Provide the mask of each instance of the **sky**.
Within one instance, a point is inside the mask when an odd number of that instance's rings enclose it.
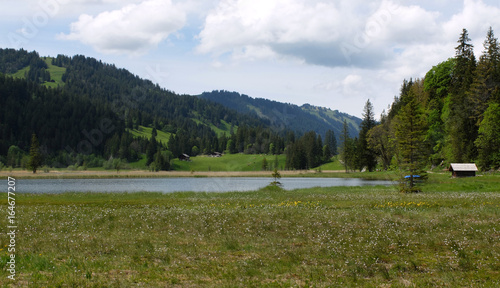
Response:
[[[307,103],[329,108],[361,117],[367,99],[373,103],[376,117],[393,102],[404,79],[421,78],[435,65],[455,55],[454,47],[464,27],[468,30],[478,58],[482,53],[487,31],[490,26],[500,35],[500,2],[496,0],[403,0],[399,1],[381,0],[368,1],[354,0],[78,0],[1,0],[0,5],[0,48],[35,50],[42,56],[83,55],[99,59],[157,83],[162,87],[180,94],[196,95],[206,91],[219,90],[235,91],[256,98],[263,98],[300,105]]]

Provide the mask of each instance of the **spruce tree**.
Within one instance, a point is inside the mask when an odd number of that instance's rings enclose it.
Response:
[[[418,175],[423,176],[424,172],[423,169],[426,163],[425,146],[425,141],[426,125],[421,108],[414,94],[411,90],[407,95],[407,104],[403,106],[399,113],[394,120],[395,134],[395,140],[397,152],[397,158],[400,170],[404,172],[402,176],[409,176],[409,181],[408,186],[403,186],[401,189],[402,192],[417,192],[418,190],[415,186],[415,182],[414,175]],[[402,183],[405,183],[405,179],[402,179]]]
[[[40,166],[42,161],[40,152],[39,147],[39,142],[37,138],[35,133],[33,133],[32,136],[31,140],[30,153],[30,158],[28,164],[29,169],[35,174],[37,170]]]
[[[472,117],[478,127],[481,122],[484,113],[488,107],[490,102],[499,98],[500,88],[498,84],[500,80],[500,49],[498,40],[494,35],[492,28],[490,27],[487,34],[487,38],[483,44],[484,50],[480,58],[468,96],[472,111]]]
[[[352,142],[349,134],[348,125],[345,119],[344,118],[342,133],[340,137],[341,137],[341,141],[340,158],[343,160],[346,174],[351,167],[351,165],[350,161],[352,157],[350,154],[351,154],[351,150]]]
[[[325,144],[328,145],[329,150],[331,154],[332,155],[336,155],[338,154],[337,149],[337,142],[335,134],[333,130],[327,130],[325,136]]]
[[[152,136],[148,144],[146,152],[147,159],[146,164],[148,166],[155,160],[154,158],[157,151],[158,150],[157,143],[155,135],[152,135]],[[157,130],[153,129],[154,132],[157,132],[155,131]]]
[[[367,101],[364,108],[363,119],[361,123],[361,127],[359,135],[359,151],[358,151],[360,158],[359,165],[358,169],[361,170],[366,167],[367,170],[371,172],[375,170],[377,164],[377,160],[375,151],[370,148],[368,144],[368,132],[376,126],[376,122],[374,118],[373,106],[369,99]]]
[[[458,41],[459,45],[455,48],[456,52],[451,89],[451,95],[449,103],[449,114],[446,123],[446,127],[448,136],[447,143],[448,151],[452,161],[457,162],[468,162],[475,158],[477,151],[474,146],[474,142],[477,136],[477,129],[474,121],[472,117],[472,104],[466,95],[473,81],[474,73],[476,66],[476,61],[473,50],[473,46],[470,41],[467,30],[464,29]]]

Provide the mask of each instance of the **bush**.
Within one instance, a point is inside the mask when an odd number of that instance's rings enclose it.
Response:
[[[102,167],[107,170],[113,169],[114,168],[113,165],[113,159],[112,157],[108,160],[103,162],[103,163]]]
[[[116,159],[110,158],[109,160],[104,162],[103,167],[104,169],[108,170],[113,169],[117,170],[117,172],[122,169],[130,169],[130,168],[127,163],[127,162],[121,159],[117,158]]]

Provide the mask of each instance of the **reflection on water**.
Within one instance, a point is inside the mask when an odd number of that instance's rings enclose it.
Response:
[[[70,191],[87,192],[135,192],[140,191],[161,192],[165,193],[189,191],[198,192],[213,192],[250,191],[257,190],[269,184],[272,180],[271,178],[257,177],[214,177],[212,178],[157,178],[139,179],[135,178],[111,179],[18,179],[17,184],[17,192],[26,193],[61,193]],[[320,187],[345,186],[360,186],[391,185],[391,181],[341,178],[281,178],[280,181],[285,189],[290,190],[303,188]]]

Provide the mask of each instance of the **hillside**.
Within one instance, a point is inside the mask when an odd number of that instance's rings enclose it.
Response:
[[[297,160],[287,167],[295,169],[313,167],[329,159],[329,153],[323,153],[323,143],[315,133],[306,135],[311,129],[323,136],[327,130],[333,130],[338,136],[344,119],[348,121],[351,135],[357,135],[359,119],[328,109],[305,105],[301,107],[262,99],[255,99],[235,93],[220,92],[204,93],[205,96],[220,94],[227,100],[220,103],[209,98],[178,94],[162,88],[148,80],[142,79],[128,71],[81,55],[72,56],[40,57],[38,53],[11,49],[0,49],[0,165],[26,168],[32,134],[36,134],[40,143],[43,165],[54,167],[80,166],[89,167],[111,167],[121,165],[120,161],[131,163],[145,160],[147,167],[154,162],[160,170],[169,169],[171,160],[183,154],[196,155],[227,151],[232,154],[283,154],[285,150]],[[237,105],[247,106],[246,110]],[[336,154],[336,148],[330,151]]]
[[[179,95],[155,85],[150,81],[141,79],[128,71],[97,60],[79,55],[72,57],[60,55],[54,58],[48,57],[40,57],[36,51],[28,52],[24,50],[0,49],[0,164],[15,167],[25,167],[32,133],[37,134],[42,150],[44,164],[49,166],[64,167],[71,165],[101,166],[106,159],[119,158],[127,162],[136,161],[145,155],[150,145],[154,151],[163,150],[169,145],[177,148],[174,152],[173,157],[181,153],[192,153],[192,148],[205,153],[224,150],[227,144],[223,137],[242,124],[251,127],[267,127],[267,123],[256,117],[240,114],[221,105],[187,95]],[[112,124],[112,128],[107,131],[100,130],[102,121]],[[152,129],[156,127],[158,139],[151,140]]]
[[[299,106],[287,103],[283,103],[261,98],[254,98],[234,92],[222,91],[213,91],[201,94],[197,97],[219,103],[229,108],[234,109],[239,112],[257,116],[262,119],[268,120],[273,126],[279,129],[289,129],[302,134],[308,131],[313,130],[323,136],[325,136],[327,130],[333,130],[337,138],[341,133],[344,119],[349,124],[349,132],[352,137],[358,136],[361,119],[338,111],[306,104]]]

